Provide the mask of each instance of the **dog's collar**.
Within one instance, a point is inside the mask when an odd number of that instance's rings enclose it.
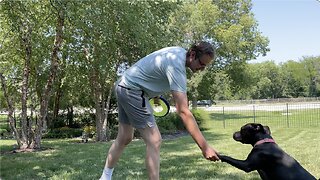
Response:
[[[260,140],[255,143],[254,146],[254,147],[261,144],[268,142],[272,143],[276,143],[275,142],[273,139],[269,138],[265,138],[265,139]]]

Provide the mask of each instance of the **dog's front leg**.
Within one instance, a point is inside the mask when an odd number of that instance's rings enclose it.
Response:
[[[256,170],[256,168],[247,160],[241,160],[235,159],[231,157],[223,155],[219,155],[220,160],[223,162],[225,162],[231,165],[248,173],[249,172],[254,171],[252,170]]]

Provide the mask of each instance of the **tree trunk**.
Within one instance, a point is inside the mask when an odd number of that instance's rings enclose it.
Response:
[[[108,124],[108,116],[109,112],[108,114],[110,107],[110,102],[112,94],[113,86],[110,86],[109,92],[108,94],[107,101],[105,103],[105,115],[106,113],[104,120],[103,118],[102,129],[102,133],[106,135],[106,140],[109,140],[110,138],[110,136],[108,134],[109,129]]]
[[[30,138],[31,140],[30,136],[32,136],[31,125],[33,123],[28,122],[27,110],[28,90],[29,78],[32,47],[31,36],[32,30],[31,25],[27,23],[27,21],[21,23],[20,30],[20,41],[21,49],[23,49],[24,61],[24,65],[22,78],[21,93],[21,131],[17,131],[14,116],[13,118],[13,113],[14,109],[11,101],[8,94],[6,94],[7,96],[7,102],[11,104],[11,106],[9,109],[9,114],[8,116],[10,124],[12,124],[11,128],[14,132],[17,139],[17,144],[18,142],[19,149],[27,149],[31,143]],[[3,83],[4,87],[5,85],[3,81]],[[4,77],[3,80],[4,81]]]
[[[105,114],[103,104],[105,103],[101,102],[97,102],[95,103],[96,105],[96,132],[97,136],[96,137],[96,141],[106,141],[106,134],[103,134],[102,128],[103,122],[103,118],[104,120]]]
[[[4,95],[5,98],[8,106],[8,113],[9,125],[14,134],[15,137],[17,141],[19,148],[22,144],[22,143],[18,132],[16,128],[16,122],[14,118],[14,109],[15,109],[13,105],[12,101],[8,94],[5,81],[5,78],[1,72],[0,73],[1,85]]]
[[[73,121],[74,113],[73,106],[67,108],[68,112],[67,114],[68,126],[71,127],[73,126]]]
[[[96,141],[107,141],[107,135],[106,137],[107,131],[107,126],[105,100],[104,84],[102,84],[100,79],[99,72],[96,72],[98,68],[94,67],[94,64],[90,58],[89,50],[85,48],[84,50],[85,56],[89,63],[90,62],[91,62],[93,66],[89,72],[89,78],[91,85],[91,91],[93,96],[95,109],[96,111],[95,115],[96,129]]]
[[[64,16],[64,12],[62,6],[60,10],[58,13],[56,28],[56,33],[54,45],[51,56],[51,64],[50,75],[48,78],[47,83],[43,91],[42,95],[40,99],[41,100],[40,105],[40,116],[37,122],[35,130],[34,144],[34,148],[36,149],[41,148],[41,144],[42,132],[44,129],[45,131],[47,127],[46,122],[48,106],[48,102],[50,97],[51,92],[53,83],[58,69],[59,63],[59,59],[58,54],[60,51],[61,46],[62,48],[63,36]]]
[[[103,128],[103,121],[105,117],[105,113],[104,96],[103,88],[101,88],[101,84],[99,84],[98,77],[96,71],[93,71],[91,77],[93,85],[93,90],[95,106],[96,111],[95,115],[96,125],[96,141],[106,141],[106,134],[104,134],[102,130]]]
[[[59,113],[60,107],[60,101],[62,94],[61,82],[61,78],[59,78],[57,85],[57,89],[55,94],[54,97],[53,113],[53,117],[52,119],[54,122],[57,118]],[[51,128],[52,124],[53,123],[48,121],[48,127]]]
[[[23,72],[23,76],[22,85],[21,90],[22,88],[21,103],[22,107],[21,108],[21,122],[22,126],[21,131],[21,143],[22,143],[19,148],[22,149],[26,149],[32,143],[28,141],[30,140],[29,136],[30,134],[28,125],[30,125],[30,123],[28,124],[27,110],[28,90],[28,83],[30,70],[31,52],[32,49],[31,44],[31,36],[32,30],[29,24],[25,23],[26,24],[22,24],[21,30],[22,34],[21,43],[22,48],[25,49],[24,67]]]
[[[29,137],[28,141],[32,144],[34,136],[34,134],[32,128],[34,124],[33,125],[34,119],[34,115],[37,116],[35,112],[35,102],[34,98],[31,97],[30,112],[30,118],[28,122],[28,126],[29,130],[27,131],[29,132],[28,139]]]
[[[195,93],[192,93],[191,97],[192,99],[191,98],[192,102],[192,109],[197,109],[197,95],[196,97]],[[194,92],[194,88],[192,86],[193,91],[192,89],[191,92]]]

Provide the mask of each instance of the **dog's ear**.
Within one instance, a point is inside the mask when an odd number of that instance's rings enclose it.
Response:
[[[269,127],[267,126],[263,126],[263,128],[266,134],[271,135],[271,132]]]
[[[260,124],[252,124],[253,126],[253,128],[256,132],[263,131],[263,126]]]

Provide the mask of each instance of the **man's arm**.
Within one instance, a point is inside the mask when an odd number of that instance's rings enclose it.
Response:
[[[181,118],[186,128],[194,140],[202,151],[204,157],[209,160],[219,160],[217,153],[213,148],[209,146],[206,140],[200,130],[197,124],[193,115],[189,109],[188,104],[188,100],[186,94],[181,92],[173,91],[172,90],[172,94],[176,105],[176,111]]]

